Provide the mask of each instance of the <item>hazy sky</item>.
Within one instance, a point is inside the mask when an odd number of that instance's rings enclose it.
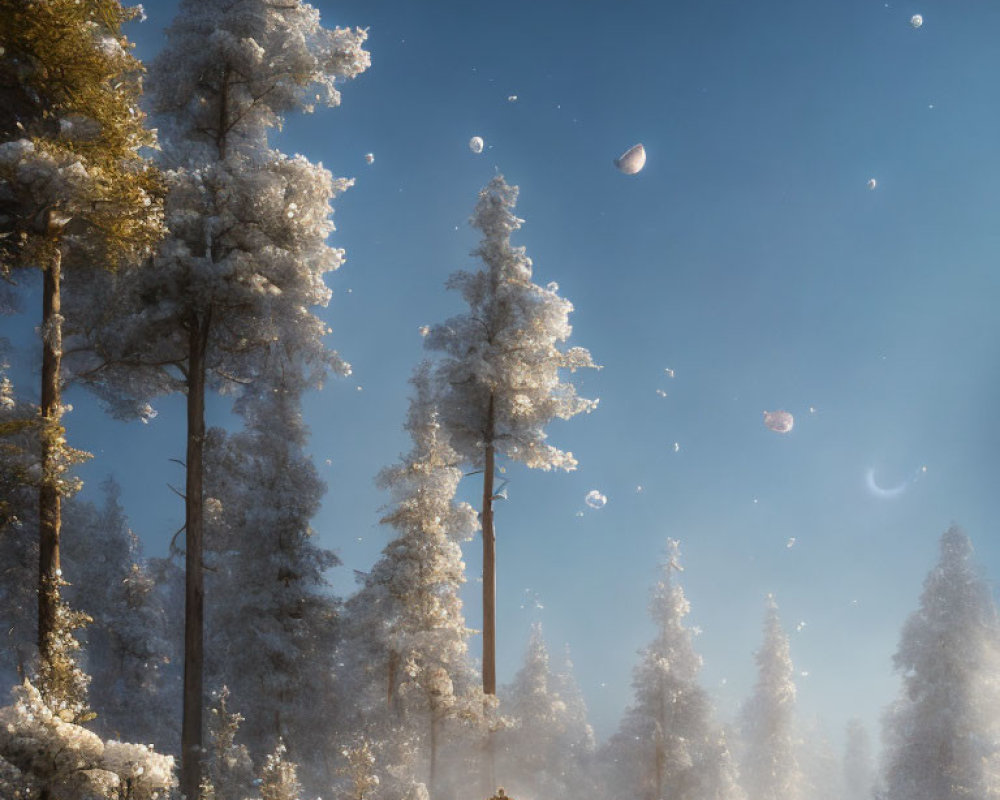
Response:
[[[341,595],[352,589],[352,570],[368,570],[387,538],[377,521],[385,499],[371,479],[409,446],[402,430],[410,372],[423,354],[418,328],[462,309],[443,281],[456,268],[474,268],[475,233],[466,224],[479,190],[498,170],[522,190],[517,213],[528,221],[514,242],[526,246],[540,284],[556,281],[575,306],[573,343],[588,347],[604,370],[579,376],[581,395],[602,398],[595,414],[550,426],[552,443],[576,453],[581,468],[567,475],[509,469],[509,498],[497,511],[500,681],[508,681],[520,662],[530,622],[540,619],[554,654],[568,642],[599,736],[610,734],[629,698],[630,670],[653,631],[645,608],[667,537],[680,538],[704,681],[724,718],[749,693],[767,591],[775,593],[792,642],[802,718],[823,717],[837,739],[848,717],[861,715],[872,727],[897,690],[890,657],[949,523],[966,528],[989,575],[1000,576],[998,457],[1000,450],[1000,83],[1000,5],[990,0],[956,2],[657,2],[562,0],[479,3],[318,1],[325,24],[370,27],[371,70],[344,87],[341,108],[289,120],[278,144],[358,181],[336,204],[334,244],[347,249],[348,262],[331,280],[330,341],[356,369],[309,398],[306,411],[317,465],[329,488],[314,528],[345,562],[332,576]],[[161,555],[184,515],[166,483],[184,480],[170,458],[183,455],[183,400],[168,399],[151,425],[113,423],[78,391],[67,424],[70,443],[96,453],[83,473],[92,488],[110,471],[121,481],[127,511],[151,554]],[[141,58],[154,55],[177,4],[156,0],[132,32]],[[628,178],[614,170],[613,158],[640,140],[649,154],[644,172]],[[467,545],[469,623],[478,626],[479,539]],[[24,345],[38,319],[31,297],[24,314],[2,321],[4,333]],[[784,436],[764,428],[761,412],[777,408],[795,414],[795,428]],[[594,488],[609,498],[604,509],[588,510],[583,497]],[[210,425],[226,422],[227,401],[210,404]],[[467,149],[473,134],[487,142],[481,156]]]

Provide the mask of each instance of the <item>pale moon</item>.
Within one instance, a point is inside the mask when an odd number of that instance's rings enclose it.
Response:
[[[623,173],[627,175],[632,175],[636,174],[643,169],[646,161],[646,153],[641,143],[630,148],[614,161],[616,167]]]
[[[874,468],[869,468],[866,474],[866,483],[868,488],[874,496],[887,499],[896,497],[902,494],[906,489],[908,484],[905,481],[894,487],[890,488],[884,488],[878,485],[876,481]]]

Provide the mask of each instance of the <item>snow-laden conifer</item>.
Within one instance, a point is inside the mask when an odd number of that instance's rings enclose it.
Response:
[[[0,116],[0,280],[11,280],[15,270],[36,268],[42,272],[40,402],[35,430],[40,471],[36,479],[39,506],[38,643],[42,671],[39,687],[43,693],[74,684],[69,675],[57,676],[54,671],[68,653],[65,625],[60,629],[62,571],[60,559],[61,499],[77,487],[67,471],[82,455],[68,447],[63,426],[62,381],[63,332],[62,275],[85,263],[96,269],[115,269],[142,256],[162,233],[157,174],[140,155],[140,149],[154,142],[138,107],[141,66],[131,55],[121,27],[138,12],[124,9],[117,0],[1,0],[0,5],[0,85],[4,86]]]
[[[796,755],[795,722],[795,705],[796,691],[788,638],[782,628],[775,599],[768,594],[765,617],[763,643],[754,657],[759,671],[754,692],[741,711],[743,755],[740,766],[741,783],[748,800],[797,800],[801,797],[802,778]]]
[[[327,328],[311,309],[327,304],[330,293],[323,276],[342,265],[343,251],[329,246],[331,199],[351,185],[301,156],[289,157],[269,147],[269,137],[286,113],[339,104],[335,81],[360,74],[369,64],[363,29],[323,29],[316,9],[300,0],[183,0],[149,78],[164,137],[165,164],[171,168],[165,212],[170,232],[149,270],[119,279],[109,293],[116,301],[91,320],[86,337],[92,349],[84,369],[112,407],[121,413],[149,414],[149,400],[159,392],[186,392],[188,409],[185,502],[186,613],[184,713],[182,727],[182,790],[192,798],[198,789],[202,715],[203,643],[204,407],[206,391],[213,388],[237,389],[263,377],[271,350],[280,347],[315,384],[329,368],[345,372],[348,366],[322,344]]]
[[[244,717],[229,708],[230,692],[227,686],[214,693],[208,719],[209,745],[209,756],[206,773],[202,780],[201,797],[212,800],[244,800],[251,792],[254,781],[252,760],[246,746],[236,742]]]
[[[22,680],[34,663],[37,638],[38,503],[34,477],[38,474],[37,456],[38,446],[34,431],[37,409],[19,398],[10,379],[5,373],[4,348],[0,348],[0,624],[6,632],[0,654],[0,674],[14,682]]]
[[[540,624],[536,623],[532,628],[523,664],[510,684],[501,690],[501,706],[514,723],[496,734],[499,753],[497,772],[499,782],[515,797],[545,797],[554,800],[573,797],[586,781],[585,771],[590,766],[588,756],[592,755],[593,737],[585,718],[579,695],[562,696],[558,688],[563,685],[571,694],[575,684],[570,674],[554,675]]]
[[[694,649],[692,630],[684,624],[691,607],[676,577],[681,570],[678,541],[668,540],[668,552],[661,578],[655,587],[650,605],[650,612],[658,634],[641,653],[641,660],[634,670],[632,681],[634,700],[627,709],[618,730],[608,743],[605,756],[611,767],[610,791],[618,798],[697,800],[721,795],[729,800],[740,798],[728,775],[731,767],[724,741],[712,722],[710,699],[697,680],[703,662]]]
[[[318,792],[331,781],[324,753],[316,741],[333,741],[335,720],[334,653],[339,601],[331,594],[324,572],[339,563],[334,553],[320,546],[309,522],[318,510],[325,487],[304,450],[307,432],[301,416],[301,396],[307,384],[296,376],[293,364],[273,365],[265,380],[259,380],[241,399],[239,406],[247,426],[233,435],[214,428],[210,433],[206,457],[206,488],[211,504],[205,549],[211,570],[207,577],[207,593],[219,601],[209,605],[206,618],[207,672],[210,683],[226,683],[232,691],[232,706],[242,713],[241,738],[257,762],[276,750],[279,739],[303,770],[303,781]]]
[[[899,698],[887,711],[884,722],[884,797],[888,800],[957,800],[962,797],[983,800],[1000,797],[1000,624],[990,588],[973,561],[973,549],[966,534],[953,525],[941,537],[939,562],[926,578],[918,609],[906,620],[893,662],[904,683]]]
[[[429,382],[429,367],[426,363],[416,370],[406,426],[414,445],[402,461],[379,474],[378,483],[390,492],[393,503],[381,521],[392,528],[396,536],[385,548],[357,594],[346,603],[348,634],[345,640],[345,673],[364,682],[355,694],[368,734],[383,741],[383,763],[396,767],[412,759],[412,766],[395,777],[404,781],[424,783],[433,797],[437,789],[439,753],[453,737],[448,724],[459,718],[474,720],[482,715],[482,696],[468,661],[467,640],[471,631],[465,626],[459,590],[465,578],[460,543],[470,538],[478,526],[473,508],[454,499],[462,474],[445,428],[440,422]]]
[[[495,543],[493,514],[495,458],[499,455],[538,469],[575,469],[575,457],[547,443],[545,428],[553,418],[567,419],[596,407],[597,402],[578,397],[573,384],[562,380],[561,371],[595,366],[588,351],[581,347],[559,348],[572,334],[568,319],[573,304],[559,296],[555,282],[544,288],[532,282],[532,264],[523,247],[511,246],[510,237],[523,223],[514,214],[518,190],[498,175],[481,192],[470,224],[484,234],[475,254],[484,264],[477,272],[458,271],[448,279],[448,288],[460,291],[470,310],[432,327],[425,341],[427,348],[445,353],[435,373],[440,391],[441,418],[460,457],[483,469],[483,503],[481,513],[484,548],[483,587],[483,689],[488,694],[496,694],[495,639]]]
[[[93,727],[104,737],[128,736],[147,743],[154,743],[162,753],[176,746],[177,698],[170,690],[165,668],[177,654],[167,636],[167,613],[156,592],[155,582],[142,555],[140,539],[130,528],[120,498],[120,487],[111,477],[101,485],[105,500],[100,507],[76,497],[66,505],[63,525],[68,534],[63,556],[73,580],[65,593],[73,605],[93,619],[83,632],[85,666],[91,677],[89,701],[97,715]]]

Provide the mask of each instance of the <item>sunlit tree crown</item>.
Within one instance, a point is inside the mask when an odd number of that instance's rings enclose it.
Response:
[[[483,269],[476,272],[459,271],[450,276],[448,287],[460,291],[470,310],[430,329],[425,346],[445,353],[438,373],[443,391],[440,414],[452,433],[454,447],[463,457],[481,462],[485,443],[492,439],[500,453],[531,467],[573,469],[577,463],[573,455],[547,444],[544,427],[554,418],[566,419],[596,407],[598,401],[579,398],[572,383],[561,381],[560,370],[595,366],[587,349],[576,347],[560,349],[572,332],[568,320],[573,304],[558,295],[558,286],[551,282],[546,288],[532,283],[532,264],[523,247],[512,247],[509,237],[523,222],[513,214],[518,192],[498,175],[481,191],[471,224],[485,235],[474,254],[483,261]]]

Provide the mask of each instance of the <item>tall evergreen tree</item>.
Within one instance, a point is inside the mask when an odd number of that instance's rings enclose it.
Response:
[[[273,363],[266,380],[259,380],[239,403],[247,428],[233,435],[214,429],[209,434],[206,456],[206,490],[213,506],[207,524],[206,554],[212,569],[207,578],[207,593],[219,600],[208,607],[206,616],[207,672],[210,685],[228,685],[242,717],[241,736],[256,761],[263,760],[282,741],[293,759],[302,766],[305,783],[320,790],[331,782],[321,750],[314,741],[333,741],[334,652],[339,606],[325,579],[326,570],[340,563],[333,553],[319,546],[309,521],[317,511],[325,488],[305,450],[307,432],[300,411],[302,393],[307,387],[289,363],[282,369]]]
[[[170,234],[149,270],[115,287],[116,304],[93,320],[87,334],[96,352],[88,374],[119,413],[143,413],[151,395],[182,391],[187,397],[185,516],[186,618],[181,790],[191,799],[198,792],[203,719],[204,611],[204,497],[205,397],[208,389],[245,387],[264,376],[273,349],[281,348],[302,373],[317,382],[329,367],[344,373],[349,367],[321,343],[327,326],[309,309],[327,304],[330,293],[323,276],[342,265],[344,252],[329,246],[331,199],[352,185],[300,156],[289,157],[269,147],[269,137],[289,111],[311,111],[317,103],[336,107],[341,99],[334,82],[359,74],[370,64],[363,29],[323,29],[317,9],[299,0],[183,0],[152,73],[154,101],[166,139],[165,162],[171,168],[166,213]]]
[[[731,767],[722,739],[712,724],[709,698],[696,679],[703,662],[694,649],[691,630],[683,623],[691,607],[675,577],[681,570],[678,541],[668,540],[668,555],[661,578],[654,590],[649,610],[657,629],[657,637],[642,651],[640,662],[633,671],[634,700],[627,710],[619,728],[610,741],[605,756],[612,764],[612,790],[617,797],[650,800],[701,798],[706,790],[716,791],[728,785],[727,774]]]
[[[939,562],[926,578],[918,609],[906,621],[893,662],[904,683],[900,697],[887,711],[884,722],[885,800],[957,800],[961,798],[1000,798],[1000,623],[990,589],[973,560],[973,549],[966,534],[953,525],[941,537]]]
[[[572,330],[568,320],[573,304],[559,296],[555,282],[544,288],[532,283],[532,264],[523,247],[512,247],[510,237],[523,223],[514,214],[518,190],[498,175],[480,193],[471,224],[485,236],[474,253],[485,265],[477,272],[458,271],[449,278],[448,288],[458,290],[469,305],[469,311],[432,327],[425,341],[426,347],[446,354],[436,371],[441,397],[441,418],[459,455],[483,470],[483,488],[481,516],[483,537],[483,690],[490,695],[496,694],[496,665],[495,604],[496,594],[495,539],[493,512],[495,460],[499,455],[533,468],[573,470],[577,463],[573,456],[546,443],[545,426],[555,417],[567,419],[596,407],[597,402],[578,398],[574,385],[560,380],[560,371],[595,366],[587,349],[577,347],[561,350],[558,345],[568,339]]]
[[[449,722],[459,718],[474,720],[481,714],[482,696],[468,661],[467,640],[471,632],[465,625],[459,591],[465,579],[460,545],[479,527],[472,506],[454,499],[462,474],[433,400],[426,363],[417,370],[412,381],[414,388],[406,425],[414,444],[402,461],[380,473],[378,483],[390,491],[393,503],[382,521],[397,533],[364,581],[362,589],[346,603],[349,634],[345,643],[349,650],[343,658],[351,664],[344,672],[362,677],[364,684],[356,694],[359,712],[366,720],[367,735],[378,740],[395,740],[396,748],[383,753],[383,763],[398,765],[412,759],[416,765],[402,776],[406,781],[424,783],[433,798],[439,789],[439,754]]]
[[[563,697],[558,690],[560,685],[572,690],[572,676],[565,673],[558,677],[551,671],[549,655],[540,624],[536,623],[532,628],[523,664],[511,683],[501,691],[502,705],[505,714],[513,718],[513,726],[499,731],[500,764],[498,770],[501,781],[513,796],[544,797],[558,800],[574,798],[582,772],[589,766],[585,741],[589,727],[579,716],[578,697]]]
[[[111,269],[142,256],[162,233],[157,174],[139,154],[141,148],[154,143],[139,107],[141,65],[132,56],[121,26],[137,14],[114,0],[1,0],[0,11],[0,96],[11,102],[0,115],[0,278],[9,279],[15,268],[39,269],[43,276],[41,330],[42,345],[40,403],[37,430],[41,473],[37,479],[39,511],[38,638],[42,695],[56,697],[73,683],[54,674],[55,664],[67,655],[57,628],[62,610],[59,591],[62,581],[60,555],[61,499],[75,487],[66,470],[81,455],[67,446],[62,423],[62,271],[83,262]]]
[[[6,363],[0,363],[0,625],[6,632],[4,647],[0,651],[0,665],[12,682],[23,680],[34,659],[37,639],[37,573],[38,551],[37,521],[38,505],[33,476],[37,476],[37,439],[33,436],[38,409],[20,400],[9,377],[5,373]]]
[[[754,692],[742,710],[743,756],[740,771],[742,785],[749,800],[797,800],[801,796],[802,778],[796,755],[795,724],[794,713],[796,692],[788,638],[781,626],[777,605],[773,596],[768,594],[764,626],[763,642],[755,657],[758,668],[758,677]]]
[[[563,657],[552,674],[552,687],[564,705],[565,731],[560,745],[566,754],[566,766],[563,778],[569,797],[577,797],[586,792],[594,785],[596,766],[596,739],[594,730],[589,721],[588,709],[581,689],[576,679],[574,666],[567,644]]]
[[[167,636],[167,613],[156,592],[155,582],[142,555],[140,540],[130,528],[120,498],[120,487],[111,477],[102,484],[104,502],[101,507],[77,498],[66,505],[65,528],[69,533],[63,555],[73,581],[66,591],[68,601],[93,619],[83,633],[85,666],[91,677],[90,702],[98,716],[94,725],[103,737],[121,739],[125,737],[156,744],[158,751],[167,752],[174,747],[178,718],[164,668],[177,656]]]

